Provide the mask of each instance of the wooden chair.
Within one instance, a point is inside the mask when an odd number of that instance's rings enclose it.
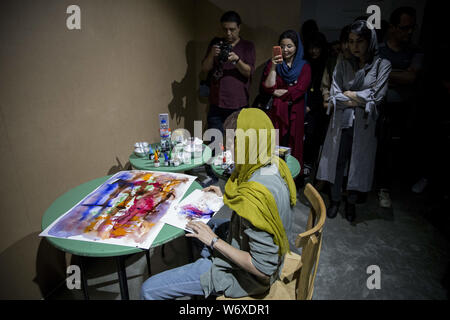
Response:
[[[281,278],[273,283],[268,293],[257,296],[251,296],[234,299],[221,296],[216,299],[221,300],[311,300],[313,294],[315,277],[317,272],[322,241],[322,233],[324,224],[326,217],[326,208],[323,200],[319,193],[312,185],[308,183],[305,188],[304,193],[311,205],[310,211],[305,232],[299,234],[295,242],[297,248],[302,248],[302,252],[301,256],[295,253],[291,252],[285,255]]]

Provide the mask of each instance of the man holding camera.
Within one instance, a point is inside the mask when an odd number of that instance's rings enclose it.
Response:
[[[253,42],[240,38],[240,33],[241,19],[238,13],[230,11],[223,14],[220,21],[224,34],[224,38],[214,38],[209,45],[206,55],[202,62],[202,72],[209,75],[210,83],[210,89],[209,100],[210,108],[207,117],[208,129],[214,128],[219,130],[224,134],[223,124],[226,118],[234,112],[248,106],[249,102],[249,91],[251,76],[254,70],[255,60],[255,48]],[[201,183],[205,186],[211,185],[217,181],[212,172],[210,167],[206,165],[208,177]]]

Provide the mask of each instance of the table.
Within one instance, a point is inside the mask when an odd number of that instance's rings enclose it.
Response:
[[[211,157],[212,153],[211,149],[207,146],[203,144],[203,150],[202,157],[196,158],[191,159],[191,163],[187,164],[182,164],[176,167],[172,166],[165,166],[163,157],[161,157],[160,162],[160,167],[153,167],[153,160],[150,160],[147,158],[140,157],[133,153],[129,156],[129,160],[131,164],[135,169],[142,170],[160,171],[173,172],[184,172],[195,168],[205,164]],[[153,150],[159,144],[152,144]]]
[[[88,299],[87,285],[87,281],[84,275],[83,261],[83,257],[115,257],[118,269],[119,281],[122,299],[128,299],[128,290],[125,266],[124,260],[127,256],[145,251],[149,272],[151,275],[149,250],[116,245],[74,240],[48,237],[46,239],[54,246],[63,251],[79,256],[81,259],[81,278],[85,298]],[[92,180],[76,187],[70,190],[55,200],[45,212],[41,224],[42,230],[44,230],[60,216],[66,212],[113,175],[110,175]],[[185,234],[184,230],[167,224],[166,223],[150,247],[156,247],[164,244]],[[185,193],[184,198],[196,189],[202,189],[199,183],[194,181]]]
[[[300,171],[300,165],[298,161],[294,156],[288,155],[286,158],[286,162],[294,179],[299,175]],[[227,177],[223,175],[224,170],[219,166],[211,165],[212,169],[215,174],[220,178],[228,179],[227,178]]]

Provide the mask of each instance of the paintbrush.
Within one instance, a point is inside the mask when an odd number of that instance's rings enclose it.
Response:
[[[113,207],[113,206],[106,204],[80,204],[83,206],[97,206],[106,208],[107,207]],[[116,206],[115,208],[121,209],[125,209],[125,207],[123,206]]]

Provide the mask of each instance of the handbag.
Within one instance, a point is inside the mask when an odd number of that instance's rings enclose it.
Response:
[[[255,107],[260,109],[266,112],[270,110],[272,110],[271,109],[273,105],[273,96],[268,94],[262,93],[260,93],[255,99],[253,105],[253,107]]]
[[[199,89],[199,93],[200,97],[209,97],[210,93],[210,88],[209,81],[205,80],[201,80],[200,82]]]
[[[253,103],[252,107],[255,107],[267,112],[272,109],[273,103],[273,99],[274,99],[273,95],[267,93],[262,90],[261,87],[262,81],[264,81],[264,75],[262,75],[260,82],[260,90]],[[263,70],[265,70],[270,60],[266,62],[264,67]]]

